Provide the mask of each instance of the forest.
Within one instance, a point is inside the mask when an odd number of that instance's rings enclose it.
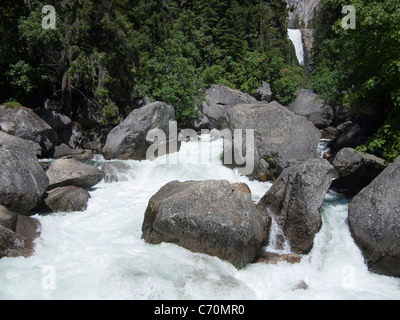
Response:
[[[137,97],[145,96],[172,104],[176,110],[178,120],[184,123],[192,116],[203,89],[212,84],[222,84],[251,93],[265,80],[271,81],[280,100],[284,102],[290,99],[300,84],[302,71],[290,57],[290,43],[287,37],[286,4],[280,0],[268,1],[151,1],[145,0],[95,1],[91,0],[49,1],[44,2],[38,0],[27,3],[14,0],[2,2],[0,63],[1,73],[1,100],[14,100],[31,107],[41,104],[44,98],[50,98],[60,102],[66,115],[75,117],[83,107],[94,109],[104,123],[113,122],[117,123]],[[43,17],[42,9],[45,4],[55,6],[57,18],[56,29],[43,29],[41,25]]]
[[[177,119],[183,125],[190,123],[190,119],[196,115],[196,107],[204,97],[204,91],[213,84],[221,84],[252,94],[265,81],[270,83],[275,100],[286,106],[294,101],[296,91],[301,87],[314,89],[326,102],[335,107],[342,106],[382,117],[381,129],[360,149],[364,151],[380,150],[387,160],[394,161],[400,154],[400,3],[396,0],[323,0],[312,22],[315,40],[312,66],[299,67],[292,45],[287,36],[287,6],[285,1],[277,0],[262,1],[258,0],[171,0],[167,1],[143,0],[96,1],[90,0],[3,0],[1,4],[0,23],[0,104],[21,105],[34,109],[40,107],[46,98],[61,104],[63,113],[78,121],[85,110],[95,114],[100,124],[117,124],[132,110],[133,101],[144,96],[171,104],[175,109]],[[341,26],[344,5],[354,5],[358,17],[356,29],[344,30]],[[55,7],[56,29],[44,29],[41,24],[44,17],[42,9],[46,4]]]

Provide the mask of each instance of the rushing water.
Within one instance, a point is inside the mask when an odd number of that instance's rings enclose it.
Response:
[[[304,49],[303,45],[302,34],[300,29],[288,29],[288,34],[289,38],[293,43],[296,51],[296,55],[300,65],[304,65]]]
[[[127,161],[133,169],[126,175],[127,181],[110,184],[100,183],[91,193],[91,198],[87,211],[67,214],[61,213],[38,217],[42,225],[41,238],[36,241],[36,253],[30,258],[5,258],[0,261],[0,299],[229,299],[400,299],[400,280],[376,275],[368,272],[360,252],[352,240],[347,223],[348,201],[336,193],[328,193],[322,212],[324,224],[321,232],[317,235],[314,248],[309,255],[304,256],[301,263],[294,265],[283,262],[276,265],[253,264],[240,271],[228,263],[206,255],[193,253],[172,244],[148,245],[141,238],[141,226],[149,198],[168,182],[174,180],[226,179],[232,182],[246,182],[253,192],[254,201],[258,201],[270,187],[269,183],[252,182],[221,165],[221,141],[210,142],[206,139],[200,143],[194,142],[184,143],[178,157],[178,165],[167,165],[164,157],[152,162]],[[199,154],[212,160],[210,164],[198,165]],[[305,283],[309,286],[306,290],[297,288]],[[104,161],[99,156],[97,165]]]

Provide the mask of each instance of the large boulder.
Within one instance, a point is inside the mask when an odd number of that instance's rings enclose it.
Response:
[[[325,102],[321,99],[311,90],[302,89],[297,92],[297,97],[295,101],[288,109],[294,113],[298,115],[306,117],[310,121],[318,128],[321,129],[325,128],[332,124],[334,120],[334,111],[332,107],[325,105]]]
[[[107,137],[106,143],[103,149],[103,154],[106,159],[120,159],[125,160],[129,159],[138,160],[142,160],[146,159],[146,154],[147,150],[151,144],[146,138],[149,131],[153,129],[158,129],[163,130],[167,135],[169,132],[169,122],[174,121],[175,117],[174,110],[172,106],[162,102],[154,102],[134,111],[118,126],[111,131]]]
[[[62,113],[58,111],[54,110],[50,110],[46,108],[41,108],[36,112],[38,116],[42,119],[52,128],[57,131],[59,131],[67,127],[72,121],[71,119]]]
[[[223,115],[236,105],[241,104],[257,104],[258,102],[256,99],[248,94],[238,91],[222,85],[214,85],[206,91],[206,96],[205,100],[202,104],[201,108],[201,112],[205,115],[209,122],[208,126],[210,130],[211,129],[223,129],[221,121]]]
[[[322,221],[320,210],[332,179],[334,169],[326,159],[313,159],[304,161],[294,161],[286,168],[278,179],[271,188],[260,201],[258,206],[267,210],[268,214],[275,218],[293,252],[300,254],[308,254],[312,249],[315,237],[322,227]]]
[[[74,212],[85,211],[87,208],[88,202],[90,198],[90,194],[87,190],[74,186],[68,186],[64,187],[59,187],[52,190],[47,193],[44,202],[47,212]]]
[[[255,258],[267,237],[270,226],[270,219],[261,208],[256,208],[248,188],[241,184],[231,184],[226,181],[211,181],[202,182],[190,181],[181,183],[177,181],[172,182],[163,187],[159,192],[150,199],[145,215],[143,226],[143,238],[147,243],[158,244],[164,242],[176,244],[194,252],[203,253],[218,257],[231,263],[238,268],[243,268]]]
[[[39,143],[42,148],[43,155],[50,151],[56,140],[57,136],[55,131],[43,120],[30,109],[24,107],[12,108],[4,106],[0,106],[0,127],[3,132],[12,135]]]
[[[226,126],[232,130],[238,129],[242,129],[244,133],[245,129],[254,129],[255,133],[255,148],[254,153],[255,165],[252,177],[262,180],[274,180],[281,174],[286,162],[292,159],[308,159],[317,157],[317,149],[320,141],[321,135],[319,130],[303,117],[296,115],[275,101],[268,104],[238,105],[231,109],[226,115],[224,119]]]
[[[46,174],[38,162],[36,155],[37,149],[37,143],[25,140],[12,136],[0,132],[0,171],[1,175],[0,184],[0,204],[12,211],[21,214],[26,214],[38,204],[39,204],[42,196],[48,187],[49,181]]]
[[[357,114],[351,116],[351,120],[341,124],[337,127],[339,131],[343,132],[339,137],[332,141],[328,146],[332,151],[335,154],[344,148],[355,148],[363,144],[367,141],[369,137],[376,133],[383,123],[381,116],[375,115]]]
[[[372,182],[386,167],[384,160],[371,154],[364,154],[351,148],[344,148],[338,152],[332,164],[338,173],[339,177],[332,182],[331,189],[336,192],[341,193],[349,197],[353,197]]]
[[[387,167],[373,182],[359,193],[352,201],[349,207],[349,224],[352,235],[356,243],[361,250],[366,260],[371,271],[380,274],[389,276],[400,277],[400,187],[400,157],[396,162]]]
[[[73,159],[58,159],[51,163],[46,172],[49,179],[49,185],[48,190],[54,189],[58,187],[69,186],[71,185],[86,189],[91,188],[98,184],[104,177],[104,172],[92,166],[82,163],[77,160]]]

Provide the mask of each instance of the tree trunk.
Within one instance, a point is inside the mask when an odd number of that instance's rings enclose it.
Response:
[[[71,32],[67,31],[65,35],[65,52],[63,55],[63,71],[61,87],[61,102],[63,113],[69,117],[71,117],[72,113],[72,101],[71,81],[70,77],[68,73],[72,63],[71,48]]]
[[[24,2],[30,13],[31,9],[31,0],[24,0]]]

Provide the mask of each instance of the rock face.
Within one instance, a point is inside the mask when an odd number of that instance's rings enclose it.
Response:
[[[201,111],[207,118],[209,122],[209,129],[224,129],[221,123],[222,116],[232,108],[239,104],[257,104],[258,102],[255,98],[249,95],[222,85],[214,85],[206,91],[206,98],[201,107]]]
[[[308,254],[312,249],[315,236],[320,230],[322,226],[322,218],[319,210],[321,207],[331,182],[334,169],[327,160],[321,159],[315,159],[304,161],[294,161],[290,166],[286,168],[278,179],[271,188],[260,201],[258,206],[266,209],[269,214],[274,217],[282,230],[294,253],[301,254]]]
[[[305,65],[310,65],[314,62],[312,60],[313,56],[314,36],[314,29],[301,29],[302,36],[304,48],[304,55]]]
[[[146,152],[151,143],[146,140],[147,133],[151,130],[157,128],[163,130],[167,135],[169,131],[169,121],[174,121],[175,117],[173,107],[163,102],[155,102],[133,111],[120,125],[113,129],[107,137],[106,143],[103,149],[103,154],[106,159],[120,159],[125,160],[129,159],[138,160],[142,160],[146,159]]]
[[[400,167],[400,157],[396,162],[392,164],[386,169],[368,186],[359,193],[352,201],[349,208],[349,224],[352,235],[356,243],[362,251],[365,258],[371,271],[380,274],[389,276],[400,277],[400,244],[399,240],[400,232]]]
[[[58,159],[53,162],[49,167],[46,172],[49,179],[49,186],[48,190],[54,189],[58,187],[67,186],[73,185],[81,188],[88,189],[98,184],[104,177],[104,172],[96,168],[82,163],[76,160],[72,159]]]
[[[256,208],[248,189],[238,185],[233,185],[226,181],[216,181],[212,180],[200,182],[190,181],[181,183],[177,181],[172,182],[163,187],[159,192],[150,199],[145,215],[142,231],[144,241],[153,244],[159,244],[163,242],[173,243],[192,251],[216,256],[231,263],[238,268],[243,268],[255,258],[267,237],[270,226],[270,219],[261,208]]]
[[[295,20],[297,20],[306,27],[307,27],[314,16],[314,13],[318,8],[320,6],[321,0],[286,0],[288,7],[293,7],[293,10],[289,10],[289,28],[298,27],[294,25]]]
[[[106,162],[101,168],[101,169],[105,174],[105,175],[104,179],[105,183],[110,183],[123,181],[127,181],[128,179],[128,173],[131,168],[129,165],[123,162]]]
[[[288,109],[294,113],[298,115],[306,117],[310,121],[319,129],[325,128],[332,124],[334,119],[334,110],[329,106],[325,106],[324,101],[318,98],[311,90],[302,89],[297,93],[297,97],[295,101]]]
[[[50,151],[56,140],[56,132],[43,120],[30,109],[22,107],[20,108],[9,108],[4,106],[0,106],[0,126],[2,131],[8,134],[39,143],[42,149],[43,155]]]
[[[4,133],[0,133],[0,171],[1,175],[0,184],[0,204],[12,211],[21,214],[26,214],[38,204],[39,204],[42,196],[48,187],[49,181],[46,174],[38,162],[35,153],[37,145],[33,142],[24,140]]]
[[[382,159],[370,154],[363,154],[351,148],[345,148],[338,152],[332,164],[337,172],[339,173],[339,177],[332,182],[331,188],[332,190],[346,195],[347,196],[352,197],[359,193],[364,188],[370,184],[385,168],[385,161]]]
[[[264,180],[272,180],[277,178],[281,174],[286,162],[291,159],[308,159],[317,157],[317,148],[321,138],[321,134],[317,128],[305,118],[294,114],[285,107],[276,102],[267,104],[255,105],[237,105],[228,112],[225,118],[226,125],[232,130],[237,129],[255,129],[255,168],[252,176],[257,179]]]

